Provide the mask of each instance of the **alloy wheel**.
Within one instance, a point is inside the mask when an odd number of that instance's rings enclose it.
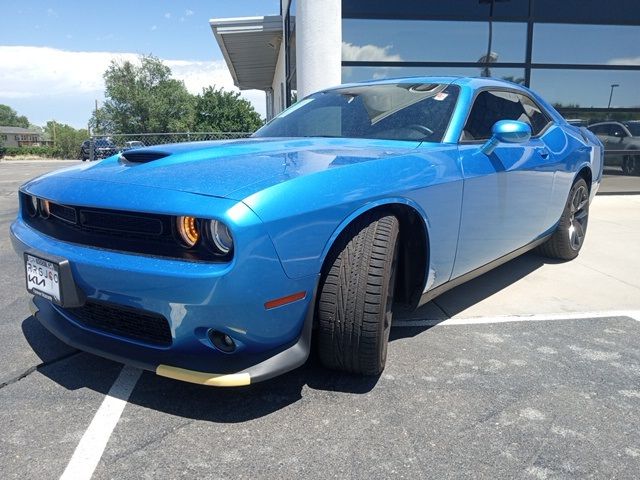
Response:
[[[579,250],[584,240],[588,221],[588,204],[589,196],[587,188],[581,185],[578,189],[576,189],[571,200],[570,207],[571,216],[570,217],[569,233],[570,245],[573,250]]]

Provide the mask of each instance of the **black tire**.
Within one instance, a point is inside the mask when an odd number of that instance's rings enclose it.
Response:
[[[318,357],[324,366],[332,369],[366,375],[379,375],[385,367],[388,341],[391,323],[398,250],[399,223],[397,217],[380,212],[372,212],[358,219],[345,230],[332,250],[325,264],[319,290],[317,310],[317,337]]]
[[[640,175],[640,155],[626,155],[623,159],[622,166],[622,170],[624,175],[636,175],[634,176]]]
[[[563,212],[556,230],[548,240],[537,248],[538,253],[546,257],[564,260],[571,260],[577,257],[583,244],[587,229],[589,209],[589,190],[586,181],[581,178],[575,181],[571,189]]]

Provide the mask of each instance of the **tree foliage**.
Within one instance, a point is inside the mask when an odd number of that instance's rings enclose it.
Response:
[[[262,120],[249,101],[240,97],[239,92],[227,91],[213,87],[203,88],[202,94],[195,96],[195,122],[194,129],[198,131],[243,132],[253,132],[263,124]]]
[[[187,130],[192,122],[193,114],[193,99],[182,82],[171,77],[171,70],[157,58],[152,56],[142,56],[139,64],[128,61],[120,62],[112,61],[104,75],[106,100],[100,112],[92,118],[96,131],[123,133],[174,132]]]
[[[90,124],[95,133],[106,134],[205,131],[253,131],[262,124],[262,120],[249,102],[241,98],[239,94],[209,87],[204,89],[202,94],[194,96],[188,92],[183,82],[173,78],[170,68],[162,63],[160,59],[150,55],[141,57],[139,64],[128,61],[120,62],[113,61],[104,74],[106,99],[103,106],[93,113]]]
[[[85,129],[76,129],[68,125],[59,123],[51,119],[44,128],[45,135],[48,139],[53,141],[53,155],[57,157],[71,159],[78,158],[81,143],[88,137],[88,131]]]
[[[18,127],[29,128],[30,124],[26,116],[22,116],[18,115],[14,109],[7,105],[0,104],[0,126],[9,126]]]

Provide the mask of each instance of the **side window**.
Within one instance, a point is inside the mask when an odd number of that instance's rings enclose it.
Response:
[[[590,126],[587,128],[593,132],[593,133],[597,135],[601,135],[604,133],[603,130],[603,126],[601,125],[596,125],[594,126]]]
[[[611,124],[611,135],[614,136],[622,138],[627,136],[620,124]]]
[[[533,136],[537,135],[550,123],[550,119],[547,116],[537,104],[527,96],[519,94],[515,94],[519,99],[525,113],[530,121],[526,122],[531,126]]]
[[[477,95],[466,123],[461,137],[461,141],[486,140],[490,138],[493,125],[500,120],[515,120],[527,123],[531,126],[532,135],[536,136],[547,126],[550,121],[546,114],[529,98],[524,95],[501,91],[483,91]]]
[[[521,103],[515,94],[503,91],[483,91],[478,94],[475,100],[464,128],[461,141],[486,140],[492,136],[492,128],[495,123],[500,120],[517,120],[530,123]]]

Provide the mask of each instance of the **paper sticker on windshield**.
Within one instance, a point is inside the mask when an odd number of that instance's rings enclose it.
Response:
[[[433,96],[434,100],[441,101],[447,98],[448,94],[443,92],[439,92],[434,97]]]

